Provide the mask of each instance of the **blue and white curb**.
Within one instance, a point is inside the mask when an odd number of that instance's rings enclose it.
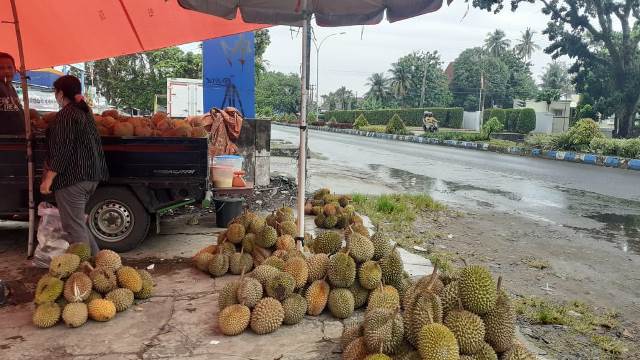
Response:
[[[545,150],[536,148],[516,147],[503,148],[497,147],[485,142],[472,142],[452,140],[443,140],[414,135],[398,135],[349,129],[343,129],[323,127],[309,125],[308,128],[315,130],[376,138],[389,140],[454,147],[468,149],[497,152],[521,156],[527,156],[539,158],[577,163],[588,164],[597,166],[627,169],[640,171],[640,159],[628,159],[615,156],[607,156],[585,153],[579,153],[571,151],[565,151]],[[299,127],[295,124],[275,123],[282,126]]]

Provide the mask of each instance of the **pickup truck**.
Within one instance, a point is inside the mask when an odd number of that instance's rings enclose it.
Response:
[[[100,184],[88,203],[87,210],[89,228],[96,238],[99,246],[121,252],[133,249],[145,239],[154,219],[158,225],[160,215],[169,209],[203,200],[208,190],[208,143],[206,138],[183,138],[103,137],[102,142],[110,177],[109,181]],[[0,204],[0,216],[5,219],[28,215],[28,182],[25,138],[0,135],[0,186],[2,193]],[[52,200],[42,198],[38,191],[45,151],[44,138],[36,137],[34,142],[35,188],[35,203]]]

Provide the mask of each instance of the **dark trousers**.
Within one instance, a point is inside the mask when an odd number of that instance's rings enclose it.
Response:
[[[93,256],[95,256],[99,250],[96,240],[91,233],[85,220],[85,211],[86,205],[91,195],[95,192],[98,182],[83,181],[56,191],[55,192],[55,197],[63,229],[68,235],[68,243],[85,243],[89,245]]]

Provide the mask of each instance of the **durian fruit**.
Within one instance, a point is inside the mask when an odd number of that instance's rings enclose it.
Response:
[[[322,226],[327,229],[330,229],[335,228],[338,222],[338,217],[335,215],[328,215],[330,216],[325,216]]]
[[[356,264],[352,257],[346,253],[340,252],[333,255],[330,259],[327,271],[327,274],[329,281],[333,287],[337,287],[348,288],[352,286],[355,280],[356,274]]]
[[[339,319],[344,319],[349,318],[353,314],[355,302],[353,295],[348,289],[342,288],[336,288],[331,290],[329,295],[328,302],[328,306],[333,316]]]
[[[266,225],[262,230],[256,237],[256,245],[265,248],[269,248],[275,245],[277,238],[277,232],[275,228],[271,226]]]
[[[284,234],[280,236],[279,236],[276,241],[276,249],[279,250],[290,251],[295,249],[295,241],[293,236],[288,234]]]
[[[268,296],[276,299],[282,301],[288,297],[292,294],[295,288],[296,284],[294,277],[290,274],[285,272],[281,272],[269,280],[266,287],[266,292]]]
[[[282,223],[286,221],[294,221],[294,211],[292,208],[284,206],[276,210],[276,219],[277,223]]]
[[[379,261],[382,271],[382,277],[385,284],[396,284],[402,281],[403,273],[404,269],[402,260],[399,252],[395,247],[388,255],[384,257]]]
[[[323,213],[327,216],[336,215],[337,212],[336,207],[335,205],[331,204],[326,204],[323,208]]]
[[[58,304],[54,302],[47,302],[37,306],[32,318],[34,325],[40,328],[48,328],[54,326],[60,320],[61,312],[60,308]]]
[[[297,293],[290,296],[282,302],[284,312],[284,316],[283,323],[287,325],[293,325],[297,324],[302,321],[307,310],[307,302],[305,298],[301,295]]]
[[[363,336],[361,336],[352,341],[344,350],[342,356],[342,360],[364,360],[368,354],[368,352],[365,340]]]
[[[117,287],[117,278],[114,272],[110,268],[98,266],[92,271],[91,271],[89,276],[93,282],[93,288],[97,291],[103,294],[107,293]]]
[[[281,271],[283,271],[285,266],[285,261],[281,258],[277,256],[272,255],[263,262],[263,265],[269,265],[274,267]]]
[[[374,252],[374,247],[372,242],[367,237],[357,233],[352,233],[349,237],[347,241],[347,248],[350,254],[356,262],[361,263],[372,259]]]
[[[263,288],[260,282],[256,279],[249,277],[243,277],[236,291],[236,296],[238,303],[243,304],[249,308],[253,308],[263,296]]]
[[[399,307],[394,310],[383,308],[373,309],[365,313],[364,328],[364,336],[368,350],[371,352],[379,351],[385,353],[395,353],[403,343],[404,333],[404,328],[403,321]]]
[[[349,344],[354,340],[359,337],[363,336],[363,330],[364,328],[362,322],[350,321],[344,324],[343,330],[340,341],[342,351],[344,351]]]
[[[396,289],[388,284],[384,286],[380,286],[374,290],[370,292],[369,298],[368,300],[367,311],[378,308],[384,308],[393,310],[400,307],[400,298],[398,293]]]
[[[443,311],[445,314],[452,310],[456,309],[460,306],[458,305],[460,300],[458,294],[458,281],[454,281],[445,286],[445,287],[440,295],[442,301]]]
[[[278,221],[276,216],[275,211],[274,211],[266,217],[265,221],[266,225],[276,228],[274,227],[276,226]]]
[[[100,293],[94,290],[91,290],[91,292],[87,299],[83,301],[86,305],[87,304],[91,301],[95,299],[101,299],[104,297]]]
[[[306,298],[308,308],[307,311],[308,315],[316,316],[320,315],[325,308],[326,307],[330,291],[331,291],[329,284],[323,279],[313,282],[307,289],[305,298]]]
[[[115,273],[122,265],[121,257],[115,252],[111,250],[104,249],[99,251],[95,258],[95,263],[96,267],[104,267],[109,269]]]
[[[468,311],[459,309],[461,310],[453,310],[449,312],[444,320],[444,324],[448,327],[455,336],[458,342],[460,353],[468,355],[472,355],[480,350],[484,341],[485,333],[485,328],[481,318],[478,316]]]
[[[294,221],[292,221],[288,220],[281,223],[278,228],[280,236],[281,235],[288,235],[292,237],[296,236],[297,234],[297,227]]]
[[[392,251],[392,247],[391,243],[384,235],[382,231],[378,231],[372,235],[370,239],[374,246],[374,251],[373,260],[379,260],[388,255]]]
[[[326,228],[325,223],[327,217],[322,213],[321,213],[317,215],[316,216],[314,219],[314,223],[317,227],[322,228]]]
[[[260,233],[266,224],[266,223],[265,219],[257,216],[256,217],[252,219],[249,225],[248,229],[249,233],[257,234]]]
[[[418,337],[418,344],[417,349],[423,359],[454,360],[459,360],[459,349],[457,341],[454,334],[445,326],[439,323],[434,323],[424,326],[421,330]]]
[[[501,278],[498,279],[498,295],[495,307],[482,317],[485,325],[485,341],[488,343],[499,353],[507,351],[513,344],[515,337],[515,325],[516,317],[514,307],[507,293],[500,289]]]
[[[88,261],[91,257],[91,250],[88,244],[84,243],[72,243],[74,244],[70,244],[69,248],[67,248],[66,253],[74,254],[80,257],[80,262]]]
[[[368,238],[370,236],[368,228],[364,226],[361,222],[361,218],[359,223],[354,223],[346,228],[344,233],[345,235],[345,239],[348,239],[351,235],[353,233],[357,233]],[[353,220],[358,218],[356,216],[352,216],[351,220]]]
[[[359,281],[354,281],[353,285],[348,289],[353,293],[355,303],[354,304],[355,309],[362,308],[367,302],[370,295],[370,291],[364,288],[360,285]]]
[[[440,278],[445,286],[452,282],[457,281],[459,280],[460,276],[460,270],[458,269],[449,269],[441,272],[440,277]]]
[[[218,254],[226,255],[227,257],[232,255],[236,252],[236,248],[234,244],[228,241],[226,241],[222,243]]]
[[[420,355],[413,345],[412,345],[406,341],[402,343],[402,344],[396,352],[393,357],[394,360],[421,360]],[[405,331],[406,333],[406,328]]]
[[[306,285],[308,279],[309,269],[306,261],[304,258],[296,257],[292,257],[286,261],[283,271],[288,273],[292,275],[295,280],[296,288],[300,288]]]
[[[116,314],[116,309],[115,305],[112,301],[105,299],[95,299],[88,304],[88,311],[89,317],[93,320],[102,322],[111,320]]]
[[[364,360],[393,360],[393,359],[385,354],[381,353],[376,353],[378,354],[372,354],[367,356]]]
[[[239,302],[237,297],[237,293],[242,280],[235,280],[225,284],[221,290],[218,296],[218,308],[220,312],[225,308],[234,304],[238,304]]]
[[[218,277],[222,276],[226,274],[229,268],[229,256],[222,254],[216,254],[213,258],[209,264],[209,273],[214,277]]]
[[[227,238],[231,243],[236,244],[240,244],[245,235],[245,228],[242,224],[236,223],[229,225],[229,226],[227,230]]]
[[[306,259],[307,263],[307,266],[309,270],[308,279],[309,284],[317,280],[324,278],[326,275],[329,262],[329,255],[322,253],[312,255]]]
[[[349,196],[345,195],[341,195],[338,201],[340,206],[344,208],[344,207],[348,206],[351,200]]]
[[[57,278],[64,279],[68,277],[77,270],[80,264],[80,257],[74,254],[67,254],[65,253],[52,258],[50,263],[49,272],[50,275]]]
[[[117,270],[116,275],[118,282],[119,286],[123,288],[127,288],[133,292],[139,292],[142,288],[142,279],[140,275],[136,269],[132,267],[126,266],[122,266]]]
[[[62,319],[65,324],[69,327],[74,328],[79,327],[85,324],[88,318],[88,309],[86,303],[68,303],[64,308],[62,312]]]
[[[64,285],[63,281],[55,277],[46,274],[38,281],[35,292],[34,300],[35,304],[39,305],[44,303],[51,302],[55,302],[59,298],[63,291]]]
[[[112,301],[114,304],[117,312],[121,312],[126,310],[133,305],[134,297],[134,293],[130,290],[126,288],[118,288],[106,294],[105,299]]]
[[[350,220],[350,215],[344,213],[337,216],[337,221],[335,227],[339,229],[344,229],[349,226]]]
[[[358,271],[358,279],[361,286],[366,289],[370,290],[375,289],[379,285],[382,280],[382,270],[380,266],[377,262],[369,260],[363,263],[360,267]]]
[[[403,300],[407,291],[413,284],[412,280],[406,277],[402,279],[402,280],[399,284],[395,284],[393,285],[398,291],[402,302],[402,298]]]
[[[536,360],[536,356],[533,354],[520,343],[517,342],[512,345],[512,347],[502,355],[501,360]]]
[[[324,253],[330,255],[332,255],[338,252],[342,246],[342,240],[340,234],[336,232],[332,231],[324,231],[319,233],[313,242],[313,247],[312,249],[314,253]]]
[[[249,233],[247,234],[246,234],[242,241],[241,245],[245,252],[248,253],[252,253],[255,247],[255,243],[256,235],[253,233]]]
[[[330,189],[326,188],[320,188],[314,193],[313,198],[315,200],[321,200],[323,199],[325,195],[329,195],[331,193]]]
[[[279,301],[271,297],[267,297],[260,300],[253,310],[250,323],[251,328],[256,334],[261,335],[273,332],[280,327],[284,319],[284,309]]]
[[[243,272],[249,272],[253,267],[253,259],[251,255],[243,252],[243,250],[239,253],[235,253],[229,257],[229,270],[232,274],[237,275],[241,274]]]
[[[194,258],[194,265],[200,270],[206,272],[208,272],[208,268],[209,264],[213,258],[215,256],[211,253],[205,252],[197,254]]]
[[[64,287],[64,296],[66,300],[70,303],[78,302],[82,302],[88,298],[91,293],[92,288],[93,284],[90,278],[85,274],[81,272],[76,272],[72,274],[67,280]]]
[[[229,336],[235,336],[241,334],[249,325],[251,318],[251,312],[248,306],[238,304],[233,304],[223,309],[218,315],[218,326],[223,334]]]
[[[154,284],[153,278],[149,272],[145,270],[137,270],[143,282],[142,289],[138,292],[134,293],[135,299],[146,299],[150,298],[153,292]]]
[[[263,264],[255,268],[249,275],[249,276],[257,279],[262,285],[262,286],[266,288],[268,281],[273,277],[281,272],[281,271],[276,268],[272,266]]]
[[[496,353],[492,347],[488,343],[484,342],[483,343],[479,351],[474,354],[471,358],[473,360],[498,360],[497,354]]]
[[[420,332],[424,326],[434,323],[441,323],[443,318],[442,307],[440,300],[438,296],[428,292],[416,294],[415,300],[410,308],[405,310],[406,330],[406,338],[412,345],[417,346]]]
[[[323,213],[323,209],[322,206],[313,206],[311,210],[312,215],[317,216],[321,215],[321,213],[324,217]]]
[[[492,309],[495,305],[497,296],[496,291],[496,285],[489,271],[485,268],[475,265],[465,267],[461,270],[459,283],[458,284],[459,296],[464,308],[478,315],[482,316]]]
[[[439,278],[436,270],[431,274],[423,277],[419,279],[416,285],[419,291],[429,286],[429,291],[437,295],[440,295],[444,288],[444,284],[442,282]],[[435,279],[432,281],[430,280]]]

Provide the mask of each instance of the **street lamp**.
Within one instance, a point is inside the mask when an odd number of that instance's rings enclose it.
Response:
[[[346,32],[340,32],[338,33],[333,33],[326,36],[318,43],[316,39],[314,34],[313,42],[316,49],[316,90],[315,88],[316,94],[316,121],[318,121],[319,115],[319,98],[320,94],[319,89],[319,54],[321,47],[326,40],[331,37],[346,34]]]

